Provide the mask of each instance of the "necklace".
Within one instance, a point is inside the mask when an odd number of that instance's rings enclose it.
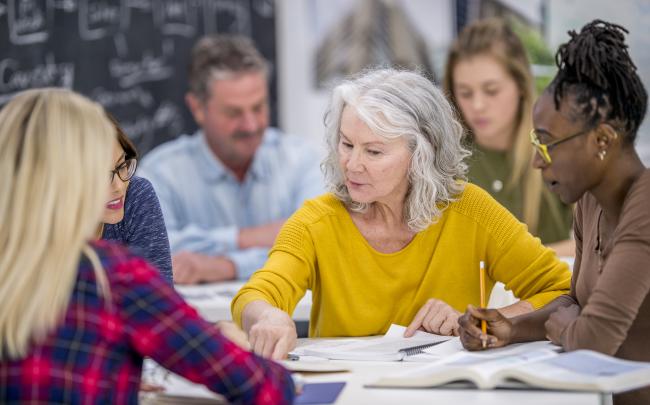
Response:
[[[603,238],[601,234],[601,219],[603,215],[603,211],[601,208],[598,215],[597,224],[597,230],[595,251],[598,257],[599,271],[602,271],[603,265],[603,259],[604,245]]]
[[[505,184],[505,180],[509,175],[511,168],[505,152],[495,151],[483,149],[476,145],[477,157],[475,163],[474,173],[478,178],[482,179],[483,183],[479,185],[489,189],[492,194],[501,192],[504,188]]]

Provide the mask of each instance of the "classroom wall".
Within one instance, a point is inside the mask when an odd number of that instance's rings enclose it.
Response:
[[[323,116],[328,100],[328,90],[315,88],[314,53],[319,42],[337,20],[343,15],[349,12],[356,2],[348,0],[276,0],[278,55],[279,70],[278,75],[278,90],[280,111],[279,118],[280,125],[288,132],[310,137],[316,142],[321,142],[323,134]],[[424,38],[428,38],[428,45],[433,65],[437,70],[441,69],[447,43],[451,40],[453,32],[453,0],[408,0],[403,3],[407,17],[413,21]]]
[[[647,91],[650,91],[650,0],[630,0],[619,2],[608,0],[547,0],[547,41],[553,50],[568,39],[567,31],[571,29],[578,29],[591,20],[598,18],[622,25],[630,31],[627,38],[631,55]],[[637,139],[637,149],[646,166],[650,166],[650,114],[647,113],[643,124],[639,131]]]
[[[320,143],[323,135],[323,115],[327,104],[328,90],[314,87],[314,54],[318,43],[339,17],[347,13],[357,4],[359,0],[276,0],[278,55],[279,70],[278,74],[279,122],[286,131],[307,136]],[[613,2],[609,0],[500,0],[506,5],[542,29],[550,49],[554,52],[559,44],[568,40],[567,30],[576,29],[595,18],[603,18],[622,24],[630,30],[629,40],[631,52],[646,88],[650,88],[650,39],[648,35],[650,24],[650,2],[646,0],[631,0],[623,2]],[[408,17],[419,32],[427,41],[432,63],[440,79],[444,66],[447,49],[454,37],[456,0],[403,0],[397,2],[403,5]],[[646,120],[640,131],[637,148],[646,165],[650,165],[650,120]]]

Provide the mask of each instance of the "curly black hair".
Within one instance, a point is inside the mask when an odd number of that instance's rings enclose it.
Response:
[[[608,122],[619,130],[623,130],[626,141],[633,143],[636,137],[637,131],[646,113],[647,101],[647,94],[628,51],[628,46],[625,42],[625,34],[629,32],[622,26],[597,19],[584,26],[579,33],[569,30],[570,40],[559,47],[556,56],[556,63],[559,70],[549,87],[553,92],[556,109],[560,109],[560,102],[565,94],[573,94],[583,119],[591,126],[595,126],[601,122]]]

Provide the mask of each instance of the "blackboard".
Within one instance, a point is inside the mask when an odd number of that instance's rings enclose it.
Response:
[[[213,32],[242,34],[252,38],[261,52],[271,62],[271,123],[276,124],[275,11],[275,0],[0,0],[0,106],[5,104],[14,93],[30,88],[51,86],[71,88],[100,103],[115,116],[142,153],[163,142],[184,133],[192,133],[197,127],[183,101],[187,89],[187,66],[192,45],[204,34]]]

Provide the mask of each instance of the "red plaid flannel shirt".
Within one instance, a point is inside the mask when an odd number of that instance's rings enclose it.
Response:
[[[228,340],[214,327],[202,319],[148,263],[110,242],[100,241],[93,245],[101,260],[109,280],[112,307],[98,293],[97,282],[90,262],[84,258],[80,261],[77,280],[63,320],[49,335],[43,343],[31,347],[27,357],[16,360],[0,359],[0,403],[130,404],[138,402],[138,392],[144,355],[150,357],[168,369],[194,382],[199,383],[237,403],[272,404],[291,403],[294,397],[294,387],[289,373],[278,364],[261,358],[240,348]]]

